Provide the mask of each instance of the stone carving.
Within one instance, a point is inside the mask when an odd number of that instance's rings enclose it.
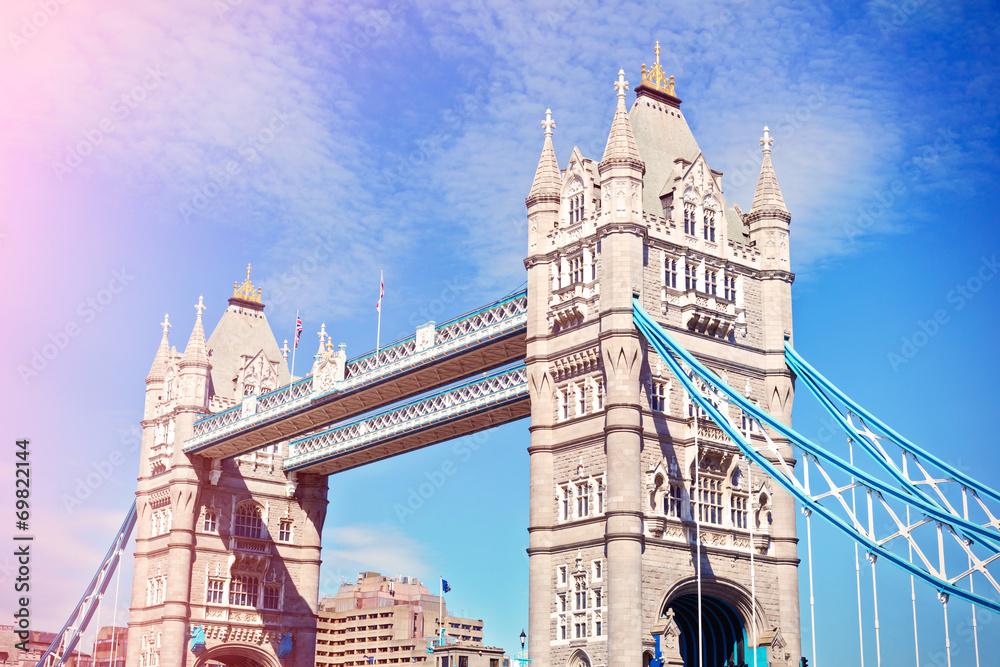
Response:
[[[431,321],[416,328],[416,334],[415,339],[417,352],[423,351],[435,345],[435,322]]]

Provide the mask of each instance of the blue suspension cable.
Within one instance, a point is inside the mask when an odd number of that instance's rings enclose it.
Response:
[[[678,379],[690,396],[745,453],[787,491],[805,505],[825,518],[835,527],[868,548],[869,552],[882,557],[938,589],[979,605],[996,613],[1000,613],[1000,603],[963,590],[917,567],[857,531],[829,509],[815,501],[744,440],[742,436],[722,415],[715,406],[700,393],[672,355],[672,350],[705,381],[715,386],[746,412],[771,427],[817,459],[822,458],[862,480],[866,485],[911,504],[928,514],[939,514],[940,510],[928,507],[917,499],[882,483],[818,447],[759,409],[716,378],[713,374],[671,338],[634,299],[633,303],[634,319],[637,326]],[[982,531],[981,527],[972,524],[966,528]],[[951,516],[942,522],[952,524]]]

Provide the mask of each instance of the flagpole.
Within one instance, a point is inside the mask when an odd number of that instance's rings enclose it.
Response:
[[[440,596],[439,601],[439,612],[440,634],[439,646],[444,646],[444,627],[445,623],[443,615],[443,597],[444,593],[443,586],[443,577],[439,577]]]
[[[377,330],[376,353],[376,357],[380,347],[380,335],[381,313],[381,302],[384,289],[384,280],[383,271],[380,269],[380,295],[378,303],[378,321]]]
[[[297,309],[296,318],[296,326],[295,337],[293,346],[291,367],[290,374],[290,382],[294,382],[295,353],[296,353],[298,342],[298,337],[299,335],[297,329],[299,318],[299,312]]]

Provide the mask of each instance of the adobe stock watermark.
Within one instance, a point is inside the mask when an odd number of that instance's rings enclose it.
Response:
[[[234,157],[225,161],[210,173],[209,180],[200,187],[194,189],[191,199],[178,205],[178,211],[185,223],[191,223],[194,216],[208,208],[209,204],[227,190],[233,178],[241,173],[247,164],[259,161],[266,148],[288,127],[289,121],[294,118],[294,113],[285,110],[281,111],[274,110],[267,124],[243,141],[239,146]]]
[[[65,5],[69,3],[69,0],[38,0],[38,10],[23,18],[18,32],[9,31],[7,36],[13,52],[16,53],[48,25],[51,20],[57,16]]]
[[[112,115],[104,117],[93,127],[82,132],[82,138],[73,145],[67,147],[63,160],[54,160],[52,166],[55,177],[60,182],[82,164],[108,136],[112,134],[120,127],[118,123],[124,122],[149,96],[150,92],[156,90],[167,76],[158,65],[147,67],[145,76],[141,82],[115,99],[111,106]]]
[[[76,317],[70,319],[61,327],[47,336],[47,341],[39,347],[32,348],[30,361],[26,364],[19,364],[16,369],[22,383],[26,386],[50,365],[69,344],[72,339],[80,335],[83,325],[90,324],[111,305],[117,295],[121,294],[136,277],[123,268],[113,272],[106,286],[79,303],[75,311]]]
[[[270,285],[267,291],[270,295],[269,303],[276,306],[287,301],[290,292],[293,294],[305,286],[309,277],[315,273],[335,256],[338,248],[338,237],[324,233],[315,233],[313,237],[305,256],[288,271],[284,272],[276,279],[277,285]],[[287,222],[287,217],[282,222]]]
[[[966,306],[1000,270],[1000,265],[995,254],[988,258],[984,256],[976,272],[963,282],[957,284],[945,295],[946,302],[951,305],[951,312],[944,308],[937,309],[929,320],[918,320],[917,327],[911,334],[902,337],[899,349],[888,353],[886,358],[894,372],[914,358],[941,330],[952,318],[952,312],[962,311]]]
[[[886,189],[873,192],[873,199],[866,205],[859,206],[856,220],[845,225],[845,239],[850,242],[856,242],[857,238],[871,230],[877,220],[885,216],[895,203],[906,194],[922,175],[938,163],[944,151],[957,147],[956,139],[960,137],[950,128],[939,129],[933,143],[922,147],[918,154],[913,156],[901,165],[902,176],[894,179]]]
[[[408,322],[413,328],[409,330],[400,331],[397,337],[398,341],[413,335],[416,327],[431,321],[437,322],[439,317],[443,315],[449,318],[458,315],[449,307],[459,299],[461,295],[473,287],[473,283],[469,281],[464,281],[460,276],[445,280],[443,286],[436,297],[427,301],[410,314]]]
[[[437,469],[424,473],[424,480],[415,486],[410,486],[407,491],[407,497],[405,503],[396,502],[393,506],[393,510],[401,526],[411,517],[424,507],[459,469],[459,463],[467,463],[489,438],[488,432],[480,432],[475,434],[461,438],[455,442],[452,448],[452,456],[445,460]]]
[[[811,94],[793,110],[786,113],[784,117],[779,119],[772,132],[771,136],[779,140],[788,139],[795,135],[797,131],[809,122],[817,112],[825,106],[829,99],[829,87],[825,84],[811,86]],[[733,185],[738,187],[757,178],[761,168],[761,153],[759,147],[747,147],[744,158],[731,173],[729,178]]]
[[[449,132],[457,132],[469,118],[485,106],[491,95],[502,89],[503,83],[496,77],[490,76],[488,80],[476,86],[473,92],[460,95],[453,106],[441,113],[444,128],[413,141],[416,148],[404,156],[396,156],[397,165],[384,168],[381,175],[384,186],[395,193],[400,187],[399,183],[410,178],[436,155],[443,153],[445,147],[455,136]]]
[[[353,24],[347,37],[339,42],[340,57],[344,64],[348,64],[370,46],[403,11],[405,3],[399,2],[394,2],[384,9],[371,9]]]
[[[888,18],[880,17],[876,22],[883,41],[895,32],[899,30],[921,9],[928,3],[928,0],[904,0],[902,3],[889,5],[892,11],[888,14]]]
[[[138,451],[141,444],[142,429],[137,425],[133,425],[122,431],[120,438],[119,445],[105,456],[90,463],[67,491],[62,494],[60,499],[66,512],[72,514],[114,475],[116,470],[124,464],[133,461],[126,455]]]

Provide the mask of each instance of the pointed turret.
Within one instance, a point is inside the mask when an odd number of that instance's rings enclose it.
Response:
[[[168,331],[172,326],[169,321],[169,315],[165,313],[164,320],[160,325],[163,330],[162,337],[150,370],[146,378],[146,383],[159,382],[163,380],[165,375],[170,348],[168,340]]]
[[[196,320],[183,355],[179,363],[180,383],[180,394],[178,402],[178,406],[191,407],[207,410],[208,402],[211,365],[209,359],[208,349],[202,321],[202,314],[205,309],[201,295],[196,306]]]
[[[547,109],[545,118],[541,123],[545,136],[542,151],[529,194],[525,201],[528,212],[529,232],[529,244],[528,257],[548,252],[551,233],[558,225],[558,218],[561,200],[562,174],[554,151],[552,137],[555,126],[551,109]]]
[[[744,219],[748,226],[751,242],[758,248],[762,258],[761,268],[789,272],[789,249],[788,240],[791,217],[785,205],[771,162],[770,156],[773,139],[770,135],[769,128],[765,126],[760,141],[763,153],[762,166],[751,209]]]
[[[552,197],[558,199],[561,185],[561,171],[553,147],[552,136],[555,123],[552,119],[551,109],[546,109],[546,119],[541,122],[545,136],[543,148],[528,197],[525,201],[529,208],[536,202],[544,198]]]
[[[635,139],[631,126],[625,101],[628,84],[624,77],[624,71],[620,70],[618,74],[618,81],[614,84],[617,92],[618,103],[604,154],[599,167],[600,171],[614,164],[620,164],[635,167],[643,173],[645,169]]]
[[[206,368],[210,366],[207,343],[202,320],[202,314],[205,309],[202,296],[200,296],[198,303],[195,307],[196,311],[196,321],[188,341],[184,354],[180,363],[180,367],[195,366]]]
[[[785,215],[790,217],[784,202],[770,158],[771,147],[773,140],[769,133],[769,129],[766,125],[763,130],[764,135],[760,140],[760,144],[763,148],[763,159],[762,166],[750,212],[751,213],[767,211]]]

